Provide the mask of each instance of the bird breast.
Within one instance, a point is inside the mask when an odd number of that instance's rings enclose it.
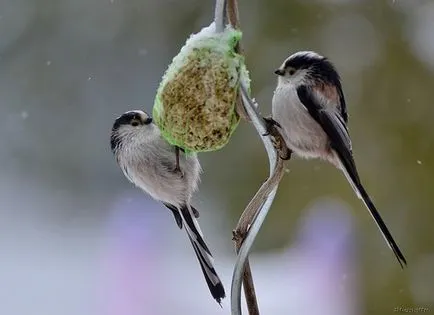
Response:
[[[134,153],[127,154],[127,157],[123,161],[124,165],[121,166],[125,174],[133,184],[145,191],[155,199],[171,204],[175,206],[180,206],[190,202],[191,197],[193,193],[197,188],[200,174],[200,166],[196,155],[188,156],[181,153],[180,158],[180,168],[182,173],[175,170],[176,164],[175,149],[163,140],[159,143],[148,143],[139,148],[134,148]]]
[[[274,93],[272,104],[272,111],[273,119],[277,121],[281,126],[283,130],[283,135],[287,145],[296,154],[305,158],[313,158],[324,157],[329,154],[329,144],[327,136],[321,127],[310,115],[308,111],[299,99],[296,89],[293,85],[285,84],[277,87]]]

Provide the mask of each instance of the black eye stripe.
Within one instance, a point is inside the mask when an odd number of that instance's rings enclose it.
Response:
[[[132,118],[132,120],[136,120],[140,121],[141,120],[141,116],[139,114],[135,113]]]

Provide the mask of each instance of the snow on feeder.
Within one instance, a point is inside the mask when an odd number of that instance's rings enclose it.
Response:
[[[218,150],[227,144],[240,119],[236,111],[239,87],[241,80],[249,88],[250,81],[243,57],[235,52],[235,48],[243,33],[228,26],[220,33],[215,32],[214,23],[195,34],[191,35],[184,46],[173,60],[165,73],[158,89],[153,108],[153,116],[155,122],[168,142],[190,152],[198,152]]]

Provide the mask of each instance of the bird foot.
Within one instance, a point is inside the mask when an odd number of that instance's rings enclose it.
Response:
[[[184,177],[184,173],[181,169],[179,165],[178,166],[177,164],[173,170],[174,173],[179,173],[182,179]]]
[[[184,173],[182,171],[180,167],[180,154],[181,148],[177,146],[175,146],[175,155],[176,161],[174,171],[176,173],[180,173],[182,178],[184,177]],[[182,151],[184,152],[183,149]]]
[[[270,136],[273,145],[279,153],[279,157],[283,160],[288,160],[291,158],[292,152],[287,146],[285,141],[282,135],[277,128],[281,128],[281,125],[271,117],[263,117],[266,127],[266,133],[262,135],[265,136]]]
[[[264,123],[265,121],[266,129],[266,133],[262,135],[265,136],[267,136],[272,135],[272,134],[275,130],[276,126],[280,128],[281,128],[281,125],[270,116],[268,117],[263,117]]]

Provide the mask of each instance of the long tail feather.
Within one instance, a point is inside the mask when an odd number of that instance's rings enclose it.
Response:
[[[213,258],[210,251],[203,238],[203,235],[192,210],[189,206],[184,206],[179,209],[184,223],[184,227],[190,240],[200,265],[209,289],[214,299],[219,303],[225,296],[225,291],[222,283],[213,265]]]
[[[354,167],[351,165],[346,165],[345,160],[340,159],[341,168],[347,179],[351,185],[353,189],[357,195],[363,202],[373,218],[374,219],[384,238],[395,255],[402,269],[407,262],[403,254],[399,248],[392,235],[388,229],[380,214],[361,183],[357,171],[353,171]]]

